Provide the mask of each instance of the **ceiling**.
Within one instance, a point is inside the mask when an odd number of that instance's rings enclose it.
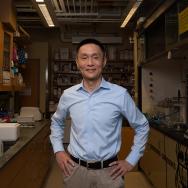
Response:
[[[14,3],[16,8],[16,12],[17,20],[18,24],[22,26],[23,27],[30,27],[32,28],[44,27],[44,25],[41,19],[40,15],[34,5],[31,0],[14,0]]]
[[[68,0],[52,0],[53,5],[56,16],[59,22],[119,22],[122,14],[127,5],[127,1],[123,0],[110,0],[106,1],[102,0]]]
[[[69,41],[72,37],[83,36],[108,36],[118,37],[124,33],[120,26],[126,16],[136,1],[142,1],[140,0],[44,0],[52,17],[56,27],[60,32],[61,40],[65,41]],[[15,4],[18,24],[27,30],[46,28],[48,28],[47,24],[37,5],[36,0],[13,0]],[[137,19],[151,13],[157,3],[163,0],[141,0],[143,1],[139,9],[133,17],[128,23],[127,32],[132,33],[136,27]]]
[[[131,3],[136,1],[134,0],[44,0],[52,16],[56,26],[80,24],[94,24],[98,23],[105,24],[110,24],[115,23],[120,26],[123,16]],[[17,18],[18,22],[22,27],[37,28],[45,27],[46,25],[44,20],[36,4],[35,0],[14,0],[16,8]]]

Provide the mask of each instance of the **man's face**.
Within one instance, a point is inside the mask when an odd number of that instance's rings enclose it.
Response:
[[[102,70],[106,63],[106,58],[105,58],[103,53],[99,46],[98,46],[94,44],[86,44],[82,46],[81,46],[78,52],[76,61],[78,69],[80,70],[82,75],[85,80],[95,81],[101,78],[102,72]]]

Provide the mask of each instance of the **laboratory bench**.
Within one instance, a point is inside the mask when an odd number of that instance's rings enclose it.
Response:
[[[50,166],[50,143],[49,145],[50,124],[49,120],[44,120],[33,123],[33,126],[26,126],[20,127],[20,137],[11,147],[7,148],[3,155],[0,158],[0,177],[1,187],[6,188],[18,188],[22,187],[27,188],[40,188],[44,180]]]
[[[162,123],[150,122],[150,133],[148,143],[144,155],[140,161],[139,166],[140,168],[145,174],[149,180],[154,186],[156,188],[169,188],[188,187],[188,140],[184,136],[187,127],[186,125],[173,126],[175,125],[168,126]]]
[[[155,129],[167,136],[176,141],[180,144],[182,144],[186,146],[188,146],[188,140],[185,136],[185,133],[188,128],[188,125],[184,124],[178,124],[180,125],[176,124],[172,125],[171,126],[160,123],[162,124],[160,124],[152,122],[150,122],[150,126]]]

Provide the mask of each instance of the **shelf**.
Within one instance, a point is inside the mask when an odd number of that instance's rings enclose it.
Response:
[[[108,60],[107,58],[107,64],[114,64],[112,65],[117,64],[126,64],[127,65],[128,64],[133,65],[133,60]],[[59,63],[71,63],[69,62],[74,63],[75,63],[76,60],[74,59],[58,59],[53,61],[56,63],[56,62]]]
[[[125,74],[125,72],[104,72],[101,74]]]
[[[54,62],[58,62],[65,63],[75,62],[75,60],[71,59],[54,59]]]
[[[10,49],[9,48],[5,48],[3,49],[4,53],[8,53],[9,54],[10,53]]]
[[[187,38],[185,39],[184,39],[180,41],[177,42],[177,43],[170,45],[167,47],[167,51],[172,50],[174,50],[180,48],[181,49],[182,47],[185,51],[185,49],[188,49],[188,38]]]
[[[134,84],[120,84],[120,86],[127,87],[134,87]]]
[[[53,72],[56,74],[74,74],[79,75],[81,73],[78,71],[71,71],[69,72]]]
[[[16,44],[21,46],[31,44],[31,41],[29,33],[26,32],[28,31],[25,31],[22,27],[18,25],[18,30],[14,33],[14,37],[13,38],[14,42],[16,42]]]
[[[21,91],[26,87],[25,84],[21,84],[23,85],[17,85],[13,86],[13,90],[16,91]]]
[[[162,57],[166,57],[167,61],[172,60],[180,59],[183,60],[187,59],[188,55],[187,57],[186,51],[188,48],[188,37],[186,29],[185,32],[181,33],[179,32],[180,26],[182,20],[177,18],[181,14],[181,10],[183,10],[186,6],[187,8],[187,3],[177,1],[173,0],[174,1],[169,1],[161,2],[161,5],[152,13],[154,14],[147,18],[143,24],[143,27],[148,21],[148,27],[145,27],[144,31],[145,41],[145,48],[147,53],[145,53],[148,58],[146,58],[142,65],[145,65],[154,61]],[[172,53],[172,57],[168,60],[167,56],[169,51],[173,52]],[[155,15],[158,14],[158,16]],[[144,49],[143,52],[144,54]]]
[[[74,57],[74,52],[72,56],[71,55],[72,50],[69,50],[69,56],[68,54],[69,59],[52,59],[52,63],[50,67],[51,68],[50,93],[50,100],[56,103],[58,102],[64,90],[81,82],[81,75],[80,71],[78,71],[75,60],[75,59],[71,58]],[[129,59],[117,59],[113,60],[107,59],[107,62],[105,67],[102,73],[105,80],[115,83],[127,89],[133,96],[134,94],[134,85],[131,83],[126,83],[131,79],[127,79],[127,77],[131,76],[134,71],[134,65],[133,60]],[[68,55],[63,56],[58,48],[55,52],[54,57],[62,57],[66,58],[67,56]],[[56,54],[60,54],[57,56],[55,56]]]
[[[0,91],[12,91],[13,89],[12,85],[8,85],[7,83],[7,85],[3,84],[0,84]]]
[[[158,18],[159,17],[163,14],[164,14],[164,13],[172,4],[176,2],[175,0],[172,0],[168,1],[164,1],[166,2],[161,1],[160,0],[158,4],[156,4],[156,6],[144,22],[142,23],[140,29],[141,27],[141,31],[138,32],[143,32],[142,30],[145,29],[147,29],[151,24],[155,22]]]
[[[140,64],[144,66],[145,65],[150,63],[155,60],[160,58],[161,57],[165,55],[167,55],[167,51],[162,51],[164,52],[161,52],[147,59],[142,63]]]
[[[12,85],[4,84],[0,84],[0,91],[22,91],[25,87],[24,83],[23,85]]]
[[[67,87],[76,85],[76,83],[68,83],[70,84],[57,85],[54,84],[54,87]]]
[[[30,38],[23,36],[21,37],[14,37],[13,40],[17,45],[21,46],[31,44],[31,42]]]
[[[111,65],[118,64],[124,64],[129,65],[127,64],[133,65],[133,60],[115,60],[117,61],[112,60],[114,61],[110,60],[107,59],[107,64],[111,64],[109,65],[113,64]]]
[[[143,66],[149,64],[158,59],[164,56],[166,56],[166,58],[168,61],[173,60],[173,58],[176,59],[176,57],[174,57],[173,56],[173,55],[178,56],[177,55],[179,52],[181,57],[183,58],[181,59],[183,59],[185,55],[185,60],[187,56],[186,55],[188,54],[183,54],[183,55],[180,53],[183,53],[183,51],[187,51],[185,50],[188,49],[188,39],[184,39],[184,41],[180,41],[173,45],[169,46],[168,47],[167,49],[149,58],[145,60],[146,61],[140,64]],[[172,57],[171,59],[167,59],[168,51],[172,51],[173,54],[172,55]],[[183,49],[182,52],[181,50],[182,49]]]
[[[72,71],[68,72],[53,72],[58,75],[61,74],[71,74],[80,75],[82,74],[78,71]],[[126,72],[104,72],[101,74],[126,74]]]

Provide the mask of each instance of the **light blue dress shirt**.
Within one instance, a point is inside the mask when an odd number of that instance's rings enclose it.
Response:
[[[121,144],[121,132],[123,115],[129,122],[131,126],[135,129],[134,143],[129,154],[126,159],[130,164],[135,165],[143,154],[148,137],[149,127],[148,122],[144,115],[139,110],[125,88],[108,82],[102,79],[100,87],[91,93],[88,93],[83,86],[83,82],[68,89],[66,89],[61,97],[56,111],[52,117],[51,128],[51,133],[50,137],[54,152],[64,151],[63,140],[65,121],[67,116],[71,116],[71,124],[70,143],[67,150],[74,156],[83,160],[95,160],[99,161],[108,159],[114,156],[119,152]]]

